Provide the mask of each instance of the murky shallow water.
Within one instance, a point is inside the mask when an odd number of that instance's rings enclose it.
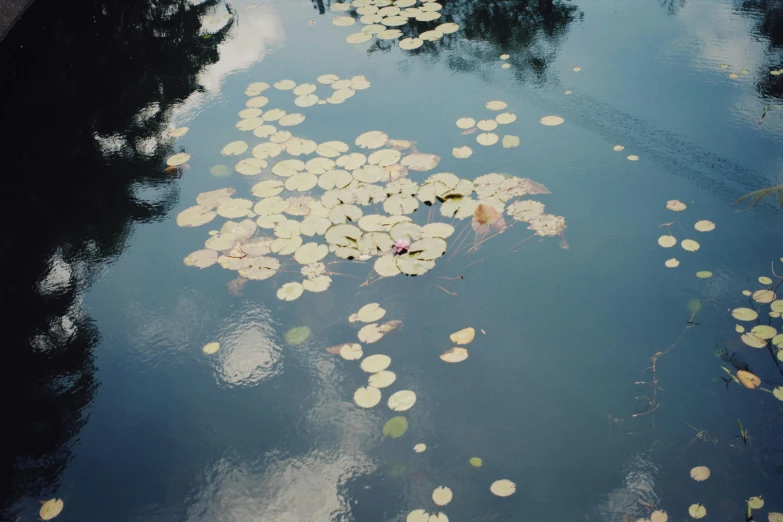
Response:
[[[9,232],[7,262],[19,277],[8,283],[9,325],[17,323],[4,382],[15,401],[8,419],[14,443],[2,450],[9,520],[36,520],[40,499],[63,498],[65,508],[56,520],[244,521],[404,520],[411,510],[443,511],[450,520],[635,520],[663,508],[672,520],[688,519],[688,505],[703,503],[710,519],[735,520],[744,514],[746,498],[761,494],[768,502],[755,519],[783,509],[779,493],[781,404],[769,394],[723,383],[721,366],[747,365],[771,390],[783,380],[769,353],[742,345],[731,313],[780,257],[781,212],[769,206],[735,214],[731,204],[745,192],[778,183],[783,115],[778,77],[768,73],[779,66],[778,4],[703,2],[584,2],[444,3],[443,20],[462,24],[460,31],[409,53],[390,45],[344,43],[355,28],[334,27],[329,7],[300,2],[239,3],[226,30],[205,40],[197,14],[172,16],[173,23],[144,22],[145,4],[126,10],[109,4],[92,37],[68,28],[81,13],[37,3],[0,47],[3,62],[14,74],[3,80],[5,120],[20,131],[7,144],[16,169],[34,174],[38,188],[25,179],[6,180],[8,224],[25,209],[40,233]],[[342,104],[298,109],[291,94],[270,90],[272,105],[308,116],[292,133],[317,141],[352,139],[374,128],[442,157],[437,169],[471,179],[489,172],[504,172],[542,182],[553,194],[540,196],[552,214],[566,216],[568,250],[550,237],[513,248],[530,233],[514,226],[475,253],[444,256],[433,271],[414,279],[400,276],[361,287],[371,266],[343,264],[329,291],[282,303],[275,291],[297,273],[247,283],[238,297],[226,289],[236,274],[216,266],[201,270],[184,266],[181,259],[201,246],[213,224],[181,229],[175,219],[201,192],[231,186],[247,197],[255,176],[211,176],[210,167],[238,160],[219,153],[230,140],[264,141],[234,128],[249,83],[290,79],[299,84],[327,74],[364,75],[373,84]],[[374,301],[405,326],[363,350],[390,355],[397,379],[374,409],[359,409],[352,394],[368,377],[357,364],[326,352],[324,348],[357,339],[348,315]],[[481,147],[453,125],[460,116],[485,117],[488,100],[504,100],[517,118],[507,131],[520,137],[519,148]],[[437,357],[452,345],[448,335],[469,325],[479,330],[466,362],[448,365]],[[191,154],[190,167],[177,179],[159,173],[167,157],[181,149]],[[658,247],[663,222],[674,235],[700,241],[698,252]],[[415,406],[401,415],[386,408],[389,393],[406,388],[417,393]],[[636,418],[651,391],[650,357],[677,344],[656,362],[656,412]],[[405,414],[410,427],[400,439],[382,436],[384,422]],[[306,343],[289,347],[283,335],[301,324],[313,330]],[[502,477],[517,483],[514,496],[492,496],[488,486]],[[454,500],[437,509],[429,497],[437,485],[452,488]],[[177,141],[160,140],[165,128],[185,125],[191,130]],[[706,464],[713,471],[706,483],[690,480],[689,469]],[[691,228],[700,218],[716,222],[717,230],[702,235]],[[564,117],[564,125],[544,128],[538,121],[550,113]],[[470,159],[455,159],[450,150],[466,144],[474,148]],[[227,11],[217,3],[202,12],[203,23]],[[694,298],[703,304],[690,329],[688,303]],[[680,214],[664,208],[672,198],[688,204]],[[212,357],[200,351],[210,340],[222,345]],[[751,436],[746,445],[739,437],[738,417]],[[662,264],[673,255],[682,262],[675,270]],[[64,80],[63,95],[46,89]],[[38,24],[50,31],[45,39],[35,36]],[[484,460],[481,469],[468,464],[471,456]],[[708,280],[695,277],[699,269],[714,273]],[[51,155],[37,159],[49,139]],[[410,173],[420,183],[431,173]],[[72,63],[79,74],[62,77]],[[511,68],[500,68],[505,51]]]

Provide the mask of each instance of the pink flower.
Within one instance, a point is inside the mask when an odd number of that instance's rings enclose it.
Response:
[[[400,254],[406,252],[411,245],[411,240],[407,238],[402,238],[395,241],[393,246],[396,250],[396,254]]]

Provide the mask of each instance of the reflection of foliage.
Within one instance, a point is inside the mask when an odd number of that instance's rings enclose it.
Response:
[[[741,197],[734,203],[733,207],[735,208],[743,202],[748,201],[748,209],[755,207],[761,200],[769,196],[776,196],[778,204],[783,209],[783,184],[771,187],[769,187],[752,192]]]
[[[777,98],[783,98],[783,81],[780,76],[770,75],[770,70],[778,69],[781,65],[780,53],[783,49],[783,32],[781,28],[783,24],[783,0],[744,0],[739,7],[740,12],[748,16],[754,22],[751,31],[753,38],[762,37],[767,43],[768,50],[772,58],[772,63],[763,64],[757,85],[757,90],[764,96],[771,96]]]
[[[455,55],[449,58],[449,67],[462,71],[474,70],[482,64],[496,60],[501,53],[509,53],[516,74],[532,73],[535,78],[542,77],[548,64],[554,57],[569,24],[581,13],[576,6],[557,0],[504,0],[496,2],[477,2],[470,0],[456,0],[443,2],[442,17],[434,22],[418,22],[411,18],[409,24],[397,28],[403,31],[403,38],[415,36],[446,22],[454,22],[462,26],[457,33],[444,35],[442,39],[428,43],[409,53],[414,54],[437,54],[444,51],[458,51]],[[389,49],[396,44],[391,41],[376,40],[370,51]]]
[[[54,485],[70,454],[70,444],[88,417],[81,411],[92,401],[97,387],[91,353],[99,334],[80,308],[81,295],[101,263],[121,252],[131,223],[159,218],[176,196],[170,189],[161,202],[148,203],[135,198],[134,189],[142,185],[167,187],[171,179],[159,169],[168,149],[157,144],[171,106],[198,89],[196,74],[207,64],[218,59],[217,48],[231,24],[207,40],[201,34],[201,17],[216,6],[217,0],[194,6],[183,0],[129,2],[114,1],[59,2],[37,1],[6,37],[0,50],[2,119],[8,131],[3,138],[6,164],[0,184],[4,222],[19,225],[6,227],[0,246],[0,256],[7,278],[0,295],[6,325],[5,360],[0,378],[7,401],[4,426],[5,442],[0,453],[0,513],[22,495],[39,495]]]

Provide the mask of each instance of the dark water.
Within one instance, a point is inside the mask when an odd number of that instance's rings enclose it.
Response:
[[[443,20],[460,23],[460,31],[406,53],[394,43],[349,45],[343,39],[359,27],[334,27],[328,4],[301,2],[56,2],[38,0],[0,44],[4,167],[2,180],[5,355],[1,377],[5,401],[0,469],[3,520],[38,520],[39,499],[63,498],[61,521],[401,521],[414,509],[436,510],[429,497],[436,486],[450,486],[455,498],[441,510],[453,521],[572,520],[635,520],[663,508],[672,520],[687,520],[689,504],[704,503],[710,520],[740,520],[750,495],[767,499],[756,520],[783,509],[782,403],[766,392],[725,384],[722,367],[752,370],[772,390],[783,378],[769,352],[742,345],[729,310],[749,303],[740,291],[755,290],[781,256],[782,211],[768,204],[737,214],[731,204],[746,192],[780,183],[783,77],[768,74],[783,65],[783,3],[702,1],[444,2]],[[470,178],[494,171],[535,179],[553,192],[541,198],[549,212],[566,217],[566,250],[557,238],[536,239],[512,250],[529,232],[515,226],[476,253],[446,257],[429,274],[362,285],[368,267],[345,265],[329,290],[285,304],[274,293],[296,273],[248,283],[238,297],[226,290],[235,273],[214,266],[201,271],[181,263],[217,225],[181,229],[174,218],[202,192],[231,185],[246,197],[255,176],[214,177],[210,167],[235,161],[218,153],[231,140],[262,141],[234,128],[248,83],[288,78],[302,84],[328,73],[365,76],[373,85],[342,104],[298,109],[287,94],[281,108],[307,114],[307,121],[291,131],[317,141],[352,139],[375,128],[443,157],[437,169]],[[398,379],[373,410],[358,409],[351,398],[367,374],[323,348],[356,339],[347,315],[375,300],[405,326],[364,351],[389,354]],[[458,117],[484,115],[486,101],[503,99],[517,118],[507,131],[522,138],[519,148],[481,147],[453,126]],[[411,428],[398,440],[382,436],[389,391],[412,389],[419,399],[406,414]],[[437,357],[451,346],[447,335],[468,325],[480,329],[466,362],[448,366]],[[662,223],[676,221],[671,233],[700,241],[698,253],[658,247]],[[652,414],[641,416],[651,389],[650,357],[673,346],[655,362],[659,386]],[[181,149],[192,154],[187,171],[166,173],[165,159]],[[503,477],[518,484],[514,496],[498,499],[488,485]],[[284,343],[287,330],[308,325],[313,335],[298,347]],[[711,467],[710,480],[693,482],[688,471],[699,464]],[[452,158],[450,148],[470,144],[475,154],[465,161]],[[716,231],[700,235],[691,228],[699,218],[716,222]],[[554,113],[566,119],[559,127],[542,127],[538,119]],[[180,140],[164,139],[166,128],[191,127]],[[670,198],[686,202],[688,210],[675,214],[664,207]],[[200,347],[215,339],[223,345],[217,354],[205,357]],[[692,298],[703,305],[688,329]],[[500,69],[499,54],[510,53],[511,69]],[[669,256],[681,259],[677,269],[663,267]],[[709,280],[694,277],[698,269],[714,272]],[[482,457],[483,468],[470,467],[469,458]],[[741,440],[738,418],[751,436]]]

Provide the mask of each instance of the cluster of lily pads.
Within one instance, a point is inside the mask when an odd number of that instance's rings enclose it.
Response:
[[[398,40],[403,34],[399,28],[409,24],[410,19],[420,22],[434,21],[441,18],[442,5],[434,0],[421,0],[417,6],[417,0],[354,0],[350,2],[342,2],[336,3],[331,6],[332,11],[352,14],[335,17],[332,21],[333,25],[344,27],[354,26],[357,20],[365,26],[359,31],[346,36],[346,42],[353,44],[366,43],[375,37],[381,40]],[[440,39],[446,34],[455,33],[460,27],[457,23],[447,22],[414,36],[404,38],[399,41],[399,47],[404,50],[411,50],[421,47],[425,41],[435,41]]]
[[[658,238],[658,243],[661,247],[666,248],[674,247],[677,243],[676,237],[670,232]],[[713,231],[716,227],[714,222],[707,220],[699,220],[694,225],[695,230],[702,233]],[[692,239],[685,239],[680,242],[680,246],[686,251],[693,252],[700,250],[700,244],[696,241]],[[684,211],[687,207],[684,203],[678,200],[669,200],[666,204],[666,208],[674,212],[679,212]],[[677,258],[670,258],[664,263],[667,268],[674,268],[679,266],[680,262]],[[704,279],[712,277],[712,272],[705,270],[696,272],[697,277]],[[669,222],[660,225],[664,227],[669,227],[676,222]]]
[[[743,295],[749,299],[750,307],[739,307],[732,310],[733,319],[746,323],[755,323],[751,328],[736,323],[735,329],[743,343],[751,348],[762,349],[768,349],[774,352],[778,360],[783,362],[783,325],[773,325],[773,320],[780,320],[783,313],[783,300],[778,300],[776,291],[780,283],[779,279],[775,284],[770,277],[762,276],[757,279],[763,287],[752,292],[748,290],[742,290]],[[783,386],[778,386],[771,390],[761,387],[762,381],[758,376],[746,370],[739,370],[734,374],[724,366],[724,369],[734,381],[749,389],[757,389],[771,393],[779,400],[783,401]],[[769,305],[769,310],[764,314],[760,308],[765,305]],[[763,324],[762,319],[763,315],[767,316],[767,324]]]
[[[468,181],[448,172],[432,174],[420,184],[406,178],[410,171],[426,172],[435,168],[440,159],[437,155],[418,152],[411,141],[392,139],[382,131],[369,131],[358,136],[353,143],[359,150],[352,151],[349,144],[338,140],[319,143],[277,130],[266,122],[282,119],[282,110],[274,109],[261,113],[246,114],[237,127],[245,131],[253,129],[256,136],[269,138],[251,148],[245,141],[233,141],[223,148],[221,154],[239,156],[251,149],[252,157],[239,160],[234,169],[245,175],[266,177],[250,188],[255,199],[235,197],[236,190],[229,187],[198,194],[195,205],[180,212],[176,222],[183,227],[203,226],[219,216],[227,219],[219,229],[211,230],[203,248],[192,253],[184,259],[185,265],[204,268],[217,264],[247,279],[262,280],[278,274],[283,266],[280,259],[291,255],[303,280],[284,283],[276,293],[281,300],[295,300],[306,291],[323,292],[332,282],[324,260],[330,255],[347,260],[372,261],[375,272],[383,278],[400,274],[421,275],[432,269],[447,249],[447,239],[456,231],[452,223],[438,222],[418,225],[409,217],[422,205],[439,205],[442,217],[460,220],[473,217],[475,229],[501,220],[503,211],[541,236],[561,235],[566,225],[563,217],[544,214],[544,204],[533,200],[511,201],[529,194],[548,194],[545,187],[528,179],[493,172]],[[256,100],[269,85],[254,82],[246,92]],[[181,165],[190,159],[185,152],[169,158],[169,165]],[[345,80],[355,86],[369,84],[363,76]],[[259,112],[268,101],[252,103],[248,109]],[[299,97],[313,95],[309,87],[300,91]],[[292,84],[277,82],[278,88],[288,89]],[[269,164],[284,153],[291,157]],[[365,213],[364,207],[372,207],[373,213]],[[334,79],[320,77],[320,83]],[[276,110],[271,119],[264,117]]]
[[[389,370],[391,359],[388,355],[377,353],[365,357],[361,343],[345,343],[327,348],[327,352],[337,355],[348,361],[360,361],[360,368],[369,375],[367,385],[360,387],[354,392],[353,399],[357,406],[368,409],[380,404],[383,394],[382,390],[394,384],[397,378],[395,372]],[[394,330],[401,325],[401,321],[393,320],[379,325],[380,320],[386,316],[386,310],[378,303],[369,303],[347,318],[350,323],[365,323],[358,332],[358,338],[362,343],[371,344],[380,341],[385,334]],[[387,401],[388,407],[395,412],[403,412],[413,407],[417,399],[415,392],[408,390],[400,390],[391,394]],[[408,419],[403,416],[396,416],[389,419],[383,427],[383,434],[391,438],[399,438],[408,430]],[[408,513],[407,522],[448,522],[448,516],[442,512],[430,514],[421,508]],[[506,478],[491,483],[490,490],[493,494],[503,497],[510,496],[515,492],[516,484]],[[438,506],[444,506],[450,503],[453,497],[453,491],[445,486],[439,486],[432,492],[432,500]],[[466,328],[451,334],[450,339],[457,344],[466,344],[472,341],[475,335],[474,328]],[[414,452],[419,453],[426,451],[426,444],[418,443],[413,448]],[[473,457],[470,462],[475,467],[479,467],[483,464],[480,458]],[[467,358],[467,352],[460,348],[466,354],[448,362],[458,362]]]
[[[477,121],[471,117],[463,117],[458,119],[456,123],[457,127],[463,130],[461,134],[466,135],[475,133],[481,131],[476,138],[476,142],[483,146],[490,146],[495,144],[500,140],[499,135],[492,131],[497,129],[499,125],[506,125],[512,123],[517,119],[516,115],[510,112],[503,112],[498,114],[493,118],[484,119]],[[452,153],[457,159],[466,159],[472,155],[472,149],[466,145],[458,148],[453,148]],[[518,136],[510,135],[504,135],[502,142],[503,148],[511,148],[519,146],[520,141]],[[498,100],[494,100],[486,103],[485,107],[491,111],[500,111],[504,110],[508,107],[507,103]]]

